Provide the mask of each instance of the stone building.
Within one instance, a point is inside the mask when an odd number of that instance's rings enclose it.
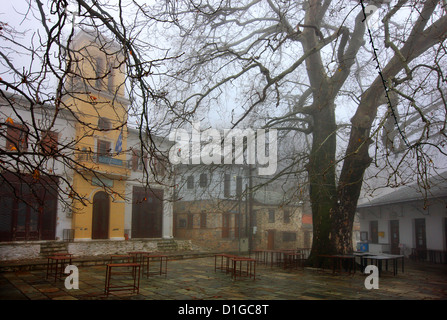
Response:
[[[212,166],[195,165],[178,167],[176,176],[178,176],[176,183],[178,187],[174,207],[174,238],[179,239],[189,239],[196,245],[205,249],[221,251],[245,252],[257,249],[291,249],[301,247],[310,247],[312,236],[312,222],[311,217],[304,209],[304,203],[292,204],[283,202],[283,196],[270,190],[262,188],[250,194],[249,188],[251,179],[247,167],[238,165]]]

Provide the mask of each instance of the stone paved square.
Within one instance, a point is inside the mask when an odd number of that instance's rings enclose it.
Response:
[[[365,280],[367,276],[358,270],[352,274],[324,269],[311,268],[285,269],[281,267],[257,264],[256,273],[256,281],[252,278],[232,279],[231,274],[214,269],[214,257],[205,257],[192,259],[172,260],[168,262],[168,276],[151,275],[148,279],[145,274],[140,277],[140,294],[124,291],[111,293],[108,297],[104,294],[105,276],[105,265],[87,266],[79,266],[79,289],[66,289],[63,280],[46,279],[46,270],[7,272],[0,273],[0,299],[47,300],[69,299],[86,300],[250,300],[447,300],[447,269],[446,265],[406,261],[404,274],[400,271],[394,276],[391,271],[383,272],[379,278],[379,289],[365,289]],[[133,283],[132,277],[121,275],[112,279],[114,285]]]

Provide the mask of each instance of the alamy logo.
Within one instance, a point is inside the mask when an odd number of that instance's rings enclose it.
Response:
[[[370,4],[365,7],[364,8],[365,20],[364,20],[368,28],[376,28],[376,27],[381,21],[380,17],[377,15],[379,14],[375,15],[375,14],[378,10],[380,8],[374,5]],[[383,0],[381,4],[390,4],[391,0]],[[362,0],[362,4],[363,6],[363,2]]]
[[[379,271],[377,266],[371,265],[367,265],[364,271],[365,274],[369,274],[366,278],[364,282],[365,288],[369,290],[372,289],[379,289]]]
[[[172,164],[222,164],[223,157],[223,164],[233,164],[233,159],[235,164],[258,164],[258,175],[271,175],[275,173],[277,169],[277,133],[275,129],[268,129],[268,137],[265,129],[257,129],[256,131],[251,129],[226,129],[222,132],[216,129],[211,128],[200,132],[200,122],[193,122],[191,133],[184,129],[177,129],[170,133],[169,138],[170,141],[175,141],[175,145],[171,149],[169,155],[169,159]]]
[[[65,288],[69,290],[74,289],[79,289],[79,273],[78,268],[74,265],[67,265],[64,271],[65,274],[69,274],[70,275],[66,277],[64,284],[65,284]]]

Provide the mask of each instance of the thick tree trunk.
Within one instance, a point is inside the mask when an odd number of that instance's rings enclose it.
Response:
[[[315,266],[319,265],[322,259],[318,255],[333,253],[334,249],[331,239],[332,225],[332,214],[337,202],[335,170],[336,128],[334,109],[334,103],[328,101],[314,112],[314,127],[312,148],[308,168],[308,172],[310,184],[310,196],[312,208],[313,222],[313,244],[309,263]]]
[[[347,253],[353,249],[352,232],[355,213],[362,186],[364,173],[371,161],[368,151],[371,128],[379,105],[386,104],[385,95],[382,79],[388,80],[394,77],[407,65],[414,59],[445,37],[447,30],[447,17],[443,17],[426,28],[427,23],[439,1],[430,0],[426,2],[418,20],[411,31],[409,39],[400,50],[387,64],[382,72],[362,96],[360,104],[352,120],[351,134],[340,177],[337,183],[335,178],[336,130],[333,100],[343,81],[335,77],[331,82],[325,74],[321,59],[318,54],[311,55],[306,61],[307,72],[313,90],[314,104],[317,108],[313,115],[313,141],[308,171],[310,184],[310,195],[312,207],[314,232],[312,250],[309,262],[313,265],[319,265],[321,260],[318,256],[322,254]],[[306,15],[305,25],[319,26],[317,19],[319,10],[324,9],[318,1],[312,2]],[[316,35],[307,29],[303,33],[304,40],[303,45],[306,52],[316,46]],[[360,29],[359,34],[364,30]],[[353,52],[357,52],[354,47]]]
[[[363,129],[353,126],[351,130],[351,141],[355,140],[358,143],[350,146],[358,148],[355,150],[347,150],[348,157],[344,161],[343,169],[339,179],[337,192],[338,206],[332,220],[332,238],[335,252],[339,254],[347,254],[353,250],[355,244],[352,243],[352,237],[353,225],[358,201],[362,186],[364,173],[371,162],[368,152],[369,140],[369,128]]]

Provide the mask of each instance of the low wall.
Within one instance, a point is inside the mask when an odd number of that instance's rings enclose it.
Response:
[[[125,254],[132,251],[147,251],[149,252],[174,251],[172,248],[167,248],[162,245],[174,243],[175,251],[189,251],[200,249],[192,244],[190,240],[164,240],[160,239],[142,240],[132,240],[99,240],[77,241],[66,243],[68,252],[76,256],[97,256],[115,254]],[[41,246],[50,241],[40,241],[38,242],[21,242],[7,243],[9,242],[0,243],[0,261],[19,260],[45,258],[41,251]]]
[[[0,243],[0,261],[16,260],[25,259],[32,259],[41,258],[40,253],[41,243],[37,242],[20,242],[15,243]]]
[[[143,241],[129,240],[125,241],[115,240],[92,240],[90,241],[84,241],[72,242],[68,244],[68,252],[76,256],[95,256],[115,254],[124,254],[131,251],[157,251],[157,241]]]

